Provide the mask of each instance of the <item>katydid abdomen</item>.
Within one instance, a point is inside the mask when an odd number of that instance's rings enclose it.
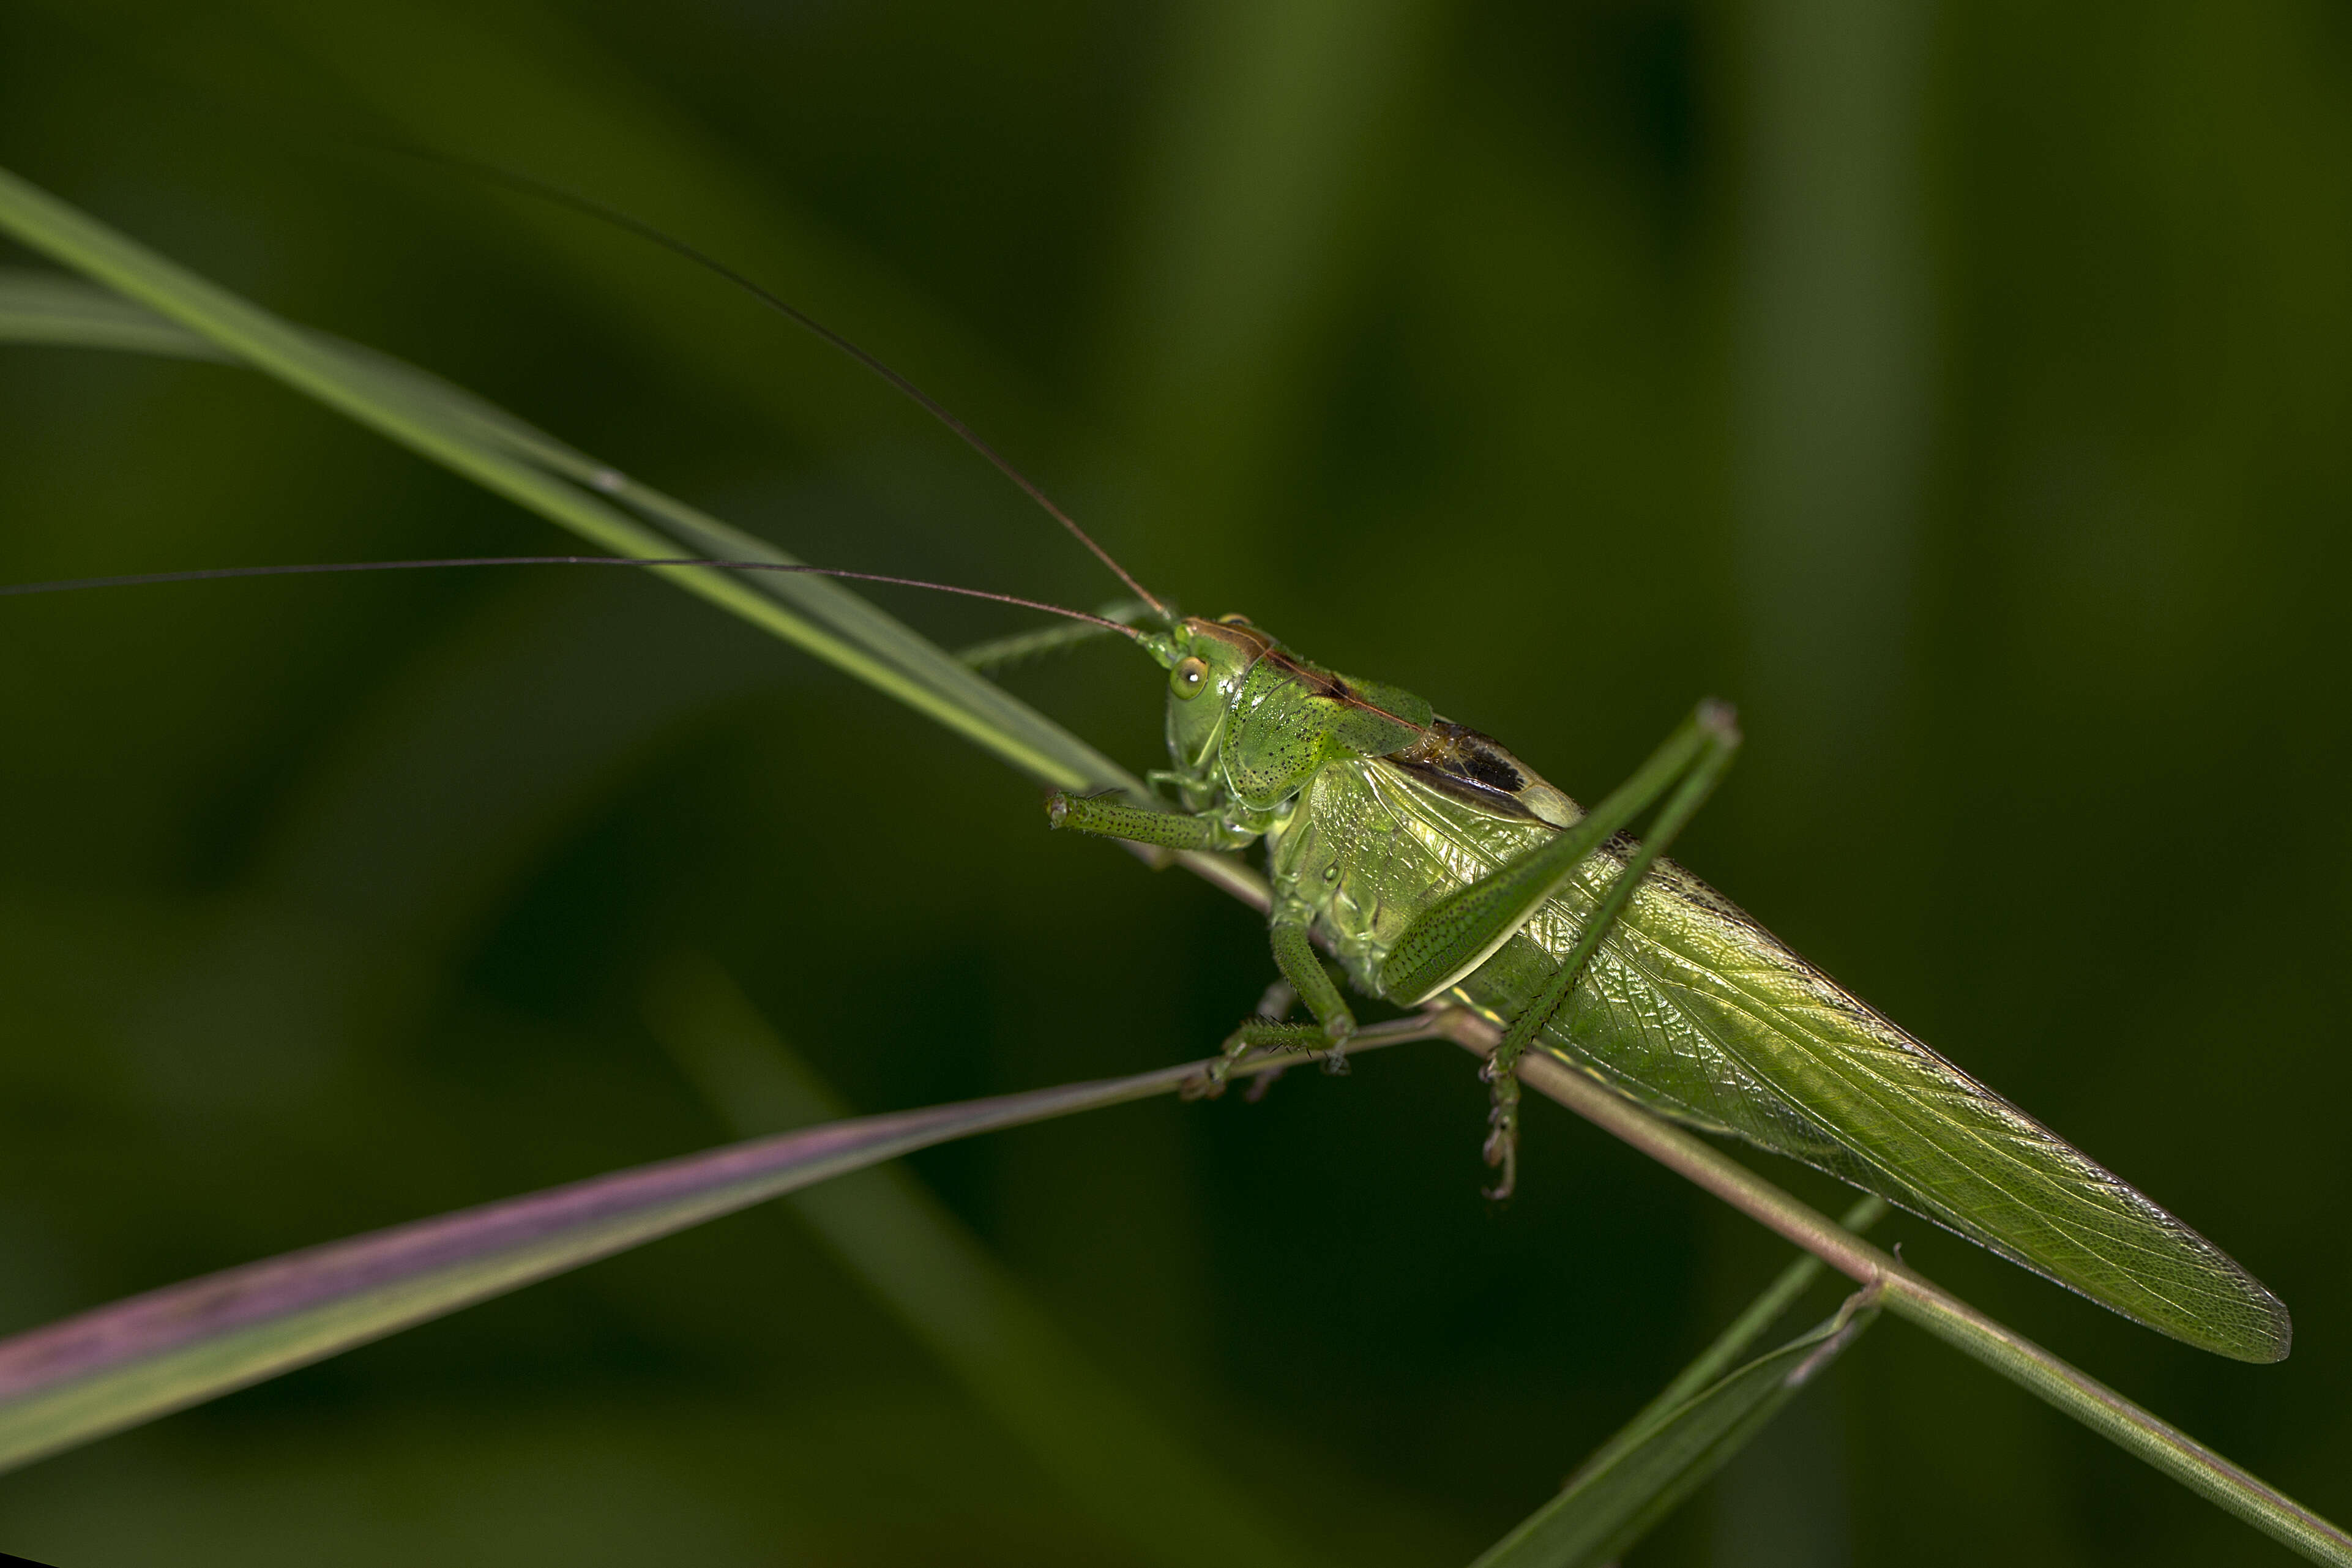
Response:
[[[1843,989],[1699,879],[1661,859],[1638,888],[1535,1043],[1664,1115],[1705,1130],[1731,1132],[1882,1195],[2119,1311],[2189,1342],[2240,1359],[2272,1362],[2286,1353],[2290,1328],[2284,1306],[2232,1260],[2173,1216]],[[1391,944],[1431,904],[1511,863],[1576,819],[1574,805],[1528,774],[1523,791],[1550,821],[1384,758],[1359,757],[1319,768],[1268,841],[1276,900],[1304,909],[1359,989],[1378,996]],[[1559,972],[1629,852],[1622,837],[1593,855],[1516,935],[1454,988],[1457,996],[1503,1023],[1516,1017]]]

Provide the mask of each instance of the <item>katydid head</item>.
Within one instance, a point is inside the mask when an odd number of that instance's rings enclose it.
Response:
[[[1167,731],[1171,755],[1181,767],[1199,767],[1216,742],[1228,710],[1251,667],[1276,645],[1275,639],[1238,615],[1214,620],[1189,616],[1174,621],[1167,632],[1146,634],[1137,639],[1169,672]]]

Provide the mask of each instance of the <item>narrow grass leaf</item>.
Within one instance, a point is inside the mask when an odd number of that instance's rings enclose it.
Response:
[[[208,340],[121,296],[72,277],[25,268],[0,268],[0,342],[119,350],[170,357],[226,362],[233,358]]]
[[[790,563],[791,557],[635,481],[421,371],[293,325],[156,254],[4,169],[0,171],[0,228],[264,373],[609,551],[642,557],[707,553]],[[991,751],[1041,782],[1066,789],[1138,788],[1137,781],[1101,754],[835,583],[781,587],[772,574],[745,574],[698,566],[651,569],[810,652]],[[92,346],[142,346],[92,329]],[[48,342],[70,324],[52,310]],[[803,612],[816,605],[827,626]]]
[[[1865,1289],[1850,1298],[1838,1313],[1798,1338],[1665,1408],[1648,1410],[1573,1478],[1564,1490],[1476,1561],[1473,1568],[1585,1568],[1611,1562],[1650,1530],[1743,1447],[1803,1385],[1829,1365],[1878,1315],[1873,1292]]]
[[[1207,1563],[1261,1568],[1299,1563],[1305,1555],[1208,1459],[1101,1371],[972,1234],[903,1165],[863,1171],[793,1194],[788,1201],[833,1253],[1083,1509],[1132,1548],[1139,1560],[1178,1568]],[[672,964],[648,994],[648,1019],[682,1069],[740,1131],[752,1132],[839,1118],[844,1110],[822,1079],[799,1059],[716,964],[694,958]]]
[[[642,1166],[295,1252],[151,1292],[0,1342],[0,1471],[152,1419],[814,1183],[946,1141],[1168,1092],[1202,1065],[1189,1064],[1150,1073],[844,1121]]]
[[[966,668],[983,673],[1063,653],[1080,644],[1111,635],[1106,627],[1085,625],[1064,625],[991,638],[956,651],[954,658]],[[1150,614],[1150,607],[1140,600],[1124,597],[1094,606],[1092,614],[1128,625],[1140,625]]]
[[[1786,1267],[1724,1331],[1586,1461],[1566,1484],[1572,1489],[1582,1476],[1606,1467],[1673,1411],[1725,1375],[1818,1279],[1825,1265],[1812,1254],[1801,1254]],[[1890,1209],[1885,1199],[1871,1194],[1856,1201],[1838,1221],[1845,1230],[1859,1236],[1874,1226]]]

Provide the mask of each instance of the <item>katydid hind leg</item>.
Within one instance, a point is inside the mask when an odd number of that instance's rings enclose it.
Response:
[[[1648,784],[1639,803],[1622,815],[1629,819],[1660,795],[1666,796],[1650,832],[1612,883],[1570,952],[1540,993],[1517,1015],[1481,1073],[1491,1087],[1490,1130],[1482,1154],[1499,1175],[1486,1195],[1499,1201],[1515,1191],[1521,1092],[1515,1068],[1519,1056],[1563,1005],[1585,968],[1630,901],[1640,882],[1716,787],[1739,745],[1740,736],[1728,707],[1706,702],[1694,717],[1698,743],[1671,771],[1644,781],[1654,770],[1647,763],[1628,785]],[[1604,805],[1617,802],[1628,790],[1622,787]]]

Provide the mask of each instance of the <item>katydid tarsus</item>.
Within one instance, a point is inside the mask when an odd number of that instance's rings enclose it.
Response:
[[[1740,741],[1729,708],[1704,701],[1632,775],[1588,813],[1495,741],[1444,718],[1412,692],[1315,665],[1243,616],[1190,617],[1142,587],[1034,484],[903,377],[772,296],[753,291],[882,374],[1011,476],[1144,601],[1135,624],[987,593],[1127,636],[1166,669],[1169,767],[1152,775],[1153,799],[1051,796],[1054,826],[1165,848],[1237,851],[1264,841],[1272,889],[1271,941],[1276,965],[1314,1021],[1255,1016],[1238,1026],[1196,1089],[1219,1094],[1230,1064],[1253,1047],[1297,1047],[1341,1068],[1356,1019],[1318,945],[1360,994],[1408,1007],[1442,999],[1479,1011],[1504,1032],[1488,1066],[1493,1107],[1485,1152],[1503,1197],[1516,1184],[1519,1058],[1547,1052],[1670,1119],[1790,1156],[1884,1196],[2141,1322],[2195,1345],[2244,1361],[2280,1360],[2290,1344],[2286,1309],[2242,1268],[2191,1229],[1848,993],[1663,853],[1721,778]],[[492,563],[480,561],[227,569],[140,580]],[[612,565],[722,564],[765,572],[824,569],[685,558],[610,560]],[[1645,841],[1625,831],[1654,809]]]

